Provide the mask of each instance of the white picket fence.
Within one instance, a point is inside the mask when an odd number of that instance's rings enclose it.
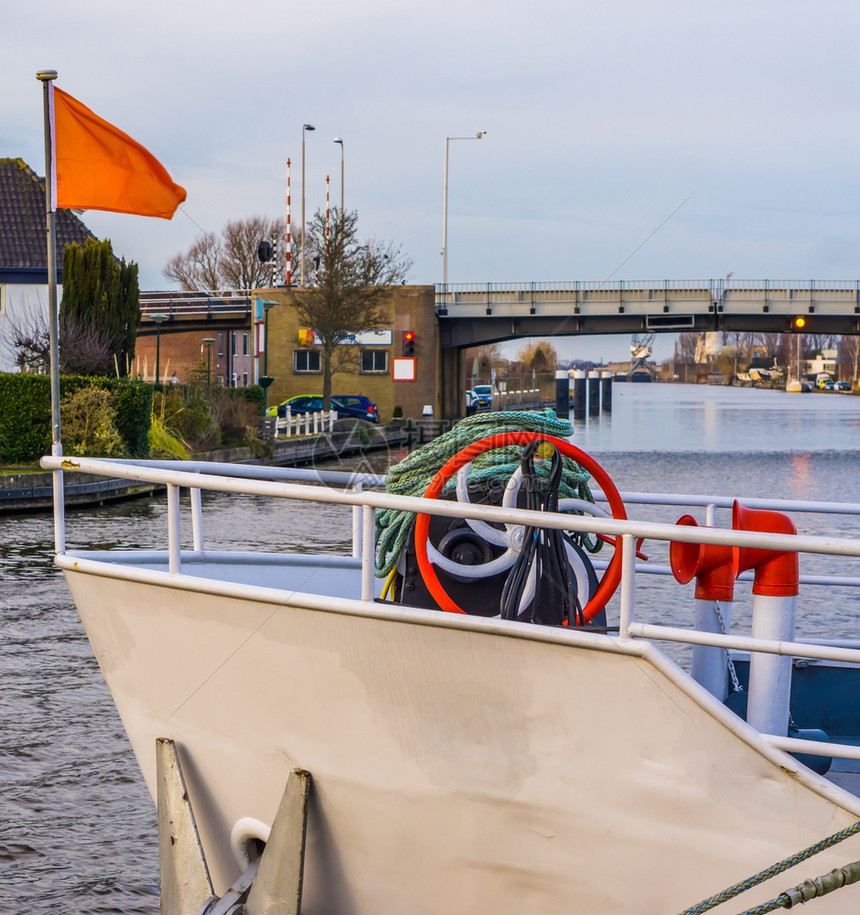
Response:
[[[278,438],[282,433],[284,437],[319,434],[327,431],[332,432],[334,424],[338,417],[337,411],[305,413],[293,415],[288,405],[285,417],[277,417],[275,424],[275,438]]]

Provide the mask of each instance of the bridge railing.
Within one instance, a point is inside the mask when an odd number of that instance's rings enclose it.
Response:
[[[228,291],[180,292],[176,291],[154,292],[141,292],[140,297],[141,314],[145,317],[155,314],[166,314],[170,316],[186,316],[220,314],[241,312],[250,315],[252,302],[252,297],[248,292]]]
[[[765,304],[782,301],[787,307],[796,302],[809,305],[817,302],[847,305],[860,305],[860,280],[803,280],[739,279],[729,277],[722,279],[687,279],[480,283],[436,284],[436,306],[441,309],[463,305],[485,305],[488,309],[494,306],[528,306],[572,304],[578,306],[611,302],[624,304],[639,299],[645,302],[669,303],[716,308],[736,302],[742,304],[751,299],[762,300]]]

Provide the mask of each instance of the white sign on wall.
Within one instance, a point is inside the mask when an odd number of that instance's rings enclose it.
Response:
[[[389,329],[387,330],[378,330],[362,331],[348,336],[340,341],[340,345],[381,346],[390,346],[393,342],[393,331]],[[314,345],[321,346],[322,342],[321,338],[314,332]]]
[[[416,361],[414,357],[396,357],[392,359],[392,381],[416,381]]]

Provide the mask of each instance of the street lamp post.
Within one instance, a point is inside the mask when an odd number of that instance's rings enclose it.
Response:
[[[444,146],[443,203],[442,260],[442,279],[443,291],[447,291],[447,221],[448,199],[448,178],[449,144],[450,140],[479,140],[487,133],[486,129],[478,132],[474,137],[445,137]]]
[[[264,393],[264,415],[266,415],[267,409],[267,397],[268,387],[273,383],[274,379],[272,376],[268,376],[267,366],[268,360],[268,316],[270,311],[277,303],[273,301],[264,300],[261,302],[264,312],[264,353],[263,374],[259,379],[259,384],[263,387]]]
[[[152,321],[156,323],[156,333],[157,337],[156,342],[156,357],[155,380],[156,386],[159,382],[160,378],[160,327],[162,322],[167,319],[168,316],[164,314],[154,314],[150,316]]]
[[[207,385],[211,385],[211,351],[212,345],[215,341],[214,338],[209,337],[205,338],[201,341],[207,345]]]
[[[305,234],[305,135],[307,131],[314,131],[315,127],[311,124],[305,123],[302,129],[302,179],[301,202],[301,242],[300,265],[300,285],[304,285]]]
[[[333,142],[340,145],[341,151],[341,220],[344,220],[344,150],[343,139],[339,137],[335,137]]]

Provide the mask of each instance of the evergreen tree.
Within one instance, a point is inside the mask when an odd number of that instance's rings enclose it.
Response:
[[[73,244],[65,248],[63,266],[63,293],[60,309],[61,318],[85,331],[96,331],[109,347],[111,364],[115,359],[120,375],[124,376],[133,361],[137,329],[140,319],[138,276],[138,265],[115,259],[109,240],[99,241],[90,239],[83,248]]]

